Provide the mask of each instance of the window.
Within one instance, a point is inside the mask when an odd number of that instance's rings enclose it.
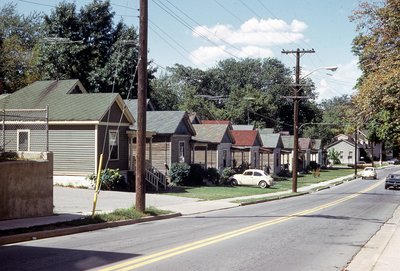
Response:
[[[179,160],[181,163],[185,162],[185,158],[183,157],[185,157],[184,153],[185,155],[185,143],[184,141],[180,141],[179,144]]]
[[[349,155],[348,158],[351,159],[352,159],[353,155],[353,152],[351,151],[349,151]]]
[[[243,173],[243,175],[250,176],[252,176],[253,172],[251,171],[247,171]]]
[[[17,130],[17,151],[29,151],[30,149],[30,130]]]
[[[340,151],[340,159],[343,159],[343,151]]]
[[[109,146],[110,156],[110,160],[118,160],[119,158],[119,148],[118,144],[119,140],[118,131],[109,131]]]
[[[254,176],[262,176],[262,174],[258,172],[254,172]]]

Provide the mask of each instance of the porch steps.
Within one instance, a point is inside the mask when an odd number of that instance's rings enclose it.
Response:
[[[165,191],[167,188],[167,181],[166,176],[157,169],[150,164],[146,162],[145,177],[146,181],[152,185],[156,190],[157,191],[159,191],[160,185]]]

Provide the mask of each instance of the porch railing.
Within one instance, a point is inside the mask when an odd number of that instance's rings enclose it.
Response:
[[[166,176],[157,169],[150,164],[151,163],[146,162],[146,167],[145,174],[146,180],[156,188],[156,191],[158,191],[160,186],[166,190],[167,186],[167,181]]]

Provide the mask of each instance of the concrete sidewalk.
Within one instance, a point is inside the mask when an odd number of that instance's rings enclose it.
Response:
[[[398,257],[400,249],[400,206],[395,212],[393,216],[360,251],[354,258],[345,270],[352,271],[364,271],[368,270],[381,271],[390,271],[399,270],[400,262],[400,257]],[[92,208],[94,191],[86,189],[79,189],[59,187],[54,187],[54,210],[57,215],[45,217],[19,219],[0,221],[0,230],[24,228],[40,225],[44,225],[73,220],[80,218],[91,213]],[[227,199],[209,201],[205,201],[193,198],[189,198],[170,196],[159,194],[146,194],[146,206],[152,206],[157,208],[187,215],[237,207],[240,203],[232,203],[232,201],[238,200],[262,198],[273,196],[278,196],[290,193],[291,191],[281,192]],[[132,206],[135,202],[135,193],[108,191],[101,191],[99,195],[99,200],[97,205],[96,212],[109,212],[119,208],[127,208]],[[304,187],[298,189],[299,192],[306,192],[335,185],[335,184],[344,180],[349,179],[349,176],[344,177]]]

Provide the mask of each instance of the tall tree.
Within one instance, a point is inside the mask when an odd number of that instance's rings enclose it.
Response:
[[[293,92],[292,86],[293,82],[291,71],[278,60],[271,58],[264,59],[245,59],[241,60],[229,59],[221,61],[214,67],[207,70],[202,70],[177,64],[169,68],[167,76],[170,88],[179,99],[180,108],[186,110],[195,112],[204,118],[217,119],[228,119],[237,124],[253,123],[260,127],[274,127],[280,130],[291,130],[293,126],[293,113],[292,101],[284,98],[286,96],[291,96]],[[315,104],[312,100],[301,103],[300,116],[300,122],[311,122],[319,113]],[[303,80],[302,93],[315,99],[314,86],[311,80]]]
[[[38,79],[38,73],[33,64],[35,56],[33,48],[41,35],[41,25],[42,21],[40,17],[37,13],[33,13],[27,16],[23,16],[17,13],[15,4],[6,4],[2,7],[0,7],[0,83],[4,82],[4,85],[2,85],[3,91],[13,92]]]
[[[119,22],[115,27],[113,21],[114,15],[109,1],[96,0],[77,11],[75,3],[61,2],[45,19],[45,29],[47,37],[39,48],[41,57],[37,64],[41,67],[43,79],[69,79],[73,78],[80,79],[90,92],[119,92],[122,96],[131,98],[136,96],[136,69],[138,58],[138,37],[135,29]],[[154,71],[149,69],[150,79]]]
[[[345,133],[352,132],[352,128],[354,131],[354,126],[352,122],[354,113],[351,97],[347,95],[342,96],[324,100],[317,106],[321,113],[315,120],[316,124],[305,125],[303,129],[303,135],[306,137],[322,139],[324,145],[325,144],[328,143],[333,137],[340,133]]]
[[[358,93],[356,94],[355,101],[358,112],[357,116],[360,123],[367,123],[370,132],[380,141],[386,141],[398,146],[400,146],[400,73],[400,41],[399,36],[400,32],[399,28],[400,22],[400,2],[397,0],[385,0],[377,4],[373,4],[365,2],[361,3],[358,9],[355,10],[351,19],[357,23],[358,36],[353,41],[353,51],[359,58],[359,64],[362,71],[362,75],[357,85]]]

